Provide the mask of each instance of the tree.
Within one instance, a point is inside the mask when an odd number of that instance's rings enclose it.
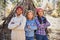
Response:
[[[15,6],[13,10],[11,10],[11,11],[7,18],[5,18],[3,24],[2,25],[3,27],[2,28],[5,34],[6,33],[9,35],[6,35],[4,34],[7,39],[8,40],[10,40],[9,36],[10,38],[9,34],[10,35],[10,30],[8,29],[8,25],[11,19],[11,18],[15,16],[15,11],[17,6],[22,6],[24,8],[23,13],[26,13],[28,9],[29,10],[34,10],[35,12],[35,7],[32,1],[33,0],[23,0],[23,2],[18,2],[16,6]],[[4,4],[5,4],[5,0],[4,0]]]
[[[60,17],[60,1],[58,1],[57,6],[58,7],[57,11]]]

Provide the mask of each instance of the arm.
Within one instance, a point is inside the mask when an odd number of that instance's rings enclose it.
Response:
[[[32,30],[37,30],[37,27],[35,22],[32,27],[29,28]]]
[[[31,31],[32,30],[36,30],[37,28],[35,20],[34,19],[32,23],[31,23],[28,21],[27,21],[25,29]]]
[[[31,26],[27,26],[25,27],[25,31],[30,31],[38,29],[37,28],[37,26],[35,25]]]
[[[37,27],[40,27],[40,24],[37,18],[35,19]]]
[[[9,23],[8,25],[8,29],[15,29],[17,27],[18,23],[16,23],[15,24],[14,19],[15,21],[14,16]]]
[[[44,24],[45,28],[46,28],[51,25],[50,24],[48,21]]]
[[[42,24],[41,25],[36,17],[36,22],[38,29],[42,28],[46,28],[51,25],[50,24],[47,20],[46,23]]]
[[[36,22],[37,28],[39,31],[42,27],[40,26],[42,26],[39,22],[37,17],[35,20]]]
[[[21,23],[21,25],[20,25],[15,29],[20,30],[24,30],[26,23],[26,18],[24,16]]]
[[[42,24],[41,23],[41,28],[48,28],[46,27],[50,26],[50,24],[47,20],[46,23]]]
[[[28,29],[26,25],[25,30],[26,31],[31,31],[29,28]]]

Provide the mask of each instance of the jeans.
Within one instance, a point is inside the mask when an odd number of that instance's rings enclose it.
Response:
[[[36,40],[48,40],[48,39],[47,35],[42,35],[36,34]]]
[[[26,37],[26,40],[34,40],[34,37]]]

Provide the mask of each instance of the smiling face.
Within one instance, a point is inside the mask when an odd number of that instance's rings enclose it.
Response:
[[[30,20],[32,20],[34,16],[32,12],[30,12],[27,14],[27,18]]]
[[[23,14],[21,13],[23,12],[21,8],[18,8],[16,11],[17,15]]]
[[[42,17],[44,15],[43,11],[39,11],[38,14],[38,16]]]
[[[44,10],[41,8],[36,8],[37,14],[37,16],[42,17],[44,14]]]

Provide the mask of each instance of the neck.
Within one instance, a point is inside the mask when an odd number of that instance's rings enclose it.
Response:
[[[27,20],[31,20],[33,19],[29,19]]]
[[[40,16],[38,17],[42,17],[44,16]]]
[[[21,15],[16,15],[19,16]]]
[[[18,17],[23,14],[18,14],[17,17]]]

